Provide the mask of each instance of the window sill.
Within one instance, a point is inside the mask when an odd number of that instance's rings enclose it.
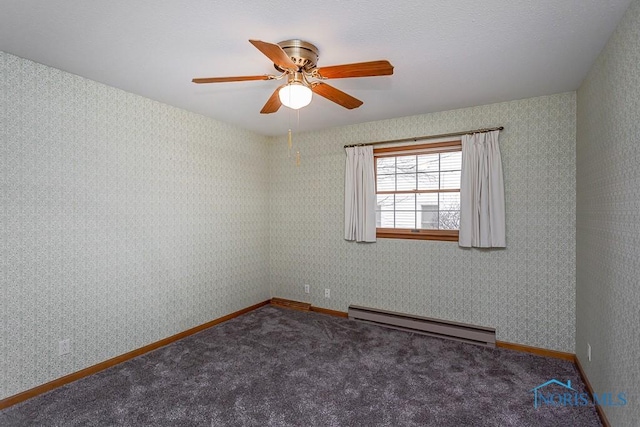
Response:
[[[427,240],[450,241],[458,241],[459,237],[459,233],[458,230],[424,230],[398,229],[378,228],[376,231],[376,238],[383,238],[407,239],[418,240]]]

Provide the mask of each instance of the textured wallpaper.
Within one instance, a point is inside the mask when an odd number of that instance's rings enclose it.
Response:
[[[577,314],[576,352],[596,392],[628,392],[630,405],[622,408],[605,408],[609,421],[616,426],[640,426],[640,1],[635,0],[580,88],[577,95]],[[592,346],[592,362],[587,361],[587,343]]]
[[[268,227],[268,138],[0,52],[0,336],[0,398],[6,397],[269,298],[268,271],[269,232]],[[71,354],[58,356],[58,341],[71,338]]]
[[[355,304],[496,327],[499,340],[574,352],[575,306],[575,93],[570,93],[293,135],[302,155],[300,168],[287,155],[286,138],[268,138],[0,52],[0,189],[2,222],[0,232],[0,399],[274,296],[309,301],[315,305],[343,311]],[[384,239],[374,244],[357,244],[343,241],[344,144],[448,132],[504,124],[501,140],[507,208],[507,250],[461,250],[456,243]],[[58,356],[58,341],[71,338],[71,354]],[[331,289],[331,299],[324,299],[324,288]],[[303,284],[311,285],[311,294],[305,294]]]
[[[286,138],[271,138],[270,273],[272,295],[310,302],[316,306],[345,311],[352,304],[494,327],[500,340],[569,352],[574,352],[575,320],[575,92],[344,127],[293,135],[301,153],[301,164],[298,168],[287,157]],[[343,240],[344,144],[444,133],[500,125],[506,126],[500,137],[505,180],[507,231],[507,250],[460,249],[455,242],[419,241],[380,239],[375,244],[357,244]],[[331,299],[324,298],[324,288],[330,288]],[[310,284],[311,294],[304,294],[304,284]]]

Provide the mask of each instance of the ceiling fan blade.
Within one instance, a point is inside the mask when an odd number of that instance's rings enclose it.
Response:
[[[197,84],[208,83],[219,83],[232,82],[247,81],[264,80],[268,80],[274,77],[270,75],[256,75],[254,76],[246,76],[224,77],[197,78],[192,79],[192,82]]]
[[[268,114],[277,112],[282,104],[279,97],[279,91],[284,85],[277,88],[270,97],[265,104],[260,112],[262,114]]]
[[[337,78],[365,77],[372,76],[379,76],[392,75],[394,67],[386,60],[378,60],[380,61],[375,61],[338,65],[319,68],[317,70],[321,77],[328,79]]]
[[[344,108],[351,109],[357,108],[363,104],[363,102],[356,98],[334,87],[322,82],[314,82],[312,85],[312,91],[317,94],[344,107]]]
[[[279,45],[258,40],[248,40],[252,44],[266,56],[275,64],[279,66],[280,68],[295,71],[299,69]]]

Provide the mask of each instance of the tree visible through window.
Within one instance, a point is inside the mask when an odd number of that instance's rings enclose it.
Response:
[[[449,240],[457,240],[460,217],[460,199],[461,149],[460,141],[376,149],[374,155],[376,163],[377,223],[377,237]]]

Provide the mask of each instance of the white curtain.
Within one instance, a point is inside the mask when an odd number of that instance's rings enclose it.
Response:
[[[502,165],[498,141],[499,131],[493,131],[462,136],[462,165],[460,195],[461,203],[459,238],[459,247],[477,247],[486,248],[506,246],[504,189]]]
[[[375,213],[376,203],[373,149],[372,146],[346,147],[345,198],[345,239],[350,241],[363,242],[376,242],[376,217]]]

